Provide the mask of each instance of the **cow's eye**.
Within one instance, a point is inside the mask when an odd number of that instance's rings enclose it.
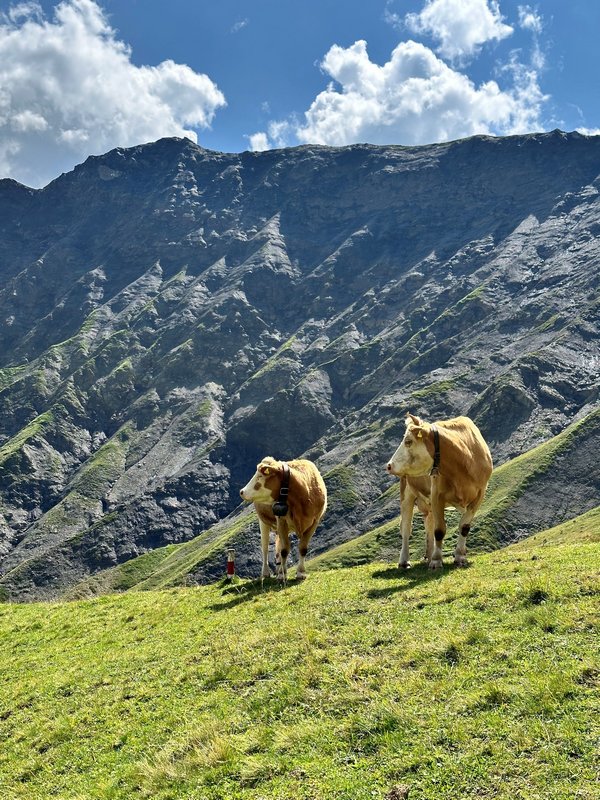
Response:
[[[407,440],[405,443],[406,446],[409,447],[412,445],[412,440]]]

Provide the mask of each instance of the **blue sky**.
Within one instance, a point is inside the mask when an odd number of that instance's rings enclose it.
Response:
[[[59,3],[46,0],[0,0],[0,175],[39,187],[91,155],[171,135],[190,137],[207,148],[228,151],[288,146],[309,142],[336,145],[360,141],[417,145],[482,133],[499,135],[557,128],[600,134],[600,47],[600,3],[594,0],[546,0],[536,3],[496,0],[307,0],[301,3],[276,0],[66,0]]]

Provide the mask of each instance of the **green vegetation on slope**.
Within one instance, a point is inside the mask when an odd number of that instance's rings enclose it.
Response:
[[[592,644],[598,608],[598,579],[591,566],[598,539],[594,542],[525,545],[477,557],[472,568],[431,575],[421,567],[404,574],[383,564],[320,573],[282,589],[271,581],[143,593],[131,593],[75,603],[0,607],[0,637],[11,646],[0,648],[0,793],[12,800],[44,800],[48,798],[187,800],[305,799],[388,800],[406,795],[423,800],[490,797],[509,800],[572,800],[593,800],[597,791],[594,747],[600,730],[597,687],[600,670]]]
[[[224,565],[225,550],[256,524],[255,517],[245,517],[223,520],[191,541],[180,545],[172,546],[162,555],[162,548],[153,560],[144,555],[140,564],[120,565],[74,589],[70,596],[119,590],[133,586],[132,576],[139,575],[138,589],[154,589],[186,584],[189,574],[215,557],[219,557]],[[557,457],[568,448],[576,446],[580,435],[584,434],[587,425],[596,423],[600,415],[597,411],[566,429],[559,435],[495,469],[484,502],[475,520],[469,543],[469,552],[491,551],[498,548],[503,518],[507,510],[525,493],[532,482],[551,469]],[[375,529],[333,548],[311,560],[311,569],[321,570],[365,564],[379,559],[395,561],[400,551],[400,520],[398,516]],[[339,465],[324,475],[329,491],[329,507],[351,507],[359,496],[354,485],[352,467]],[[424,554],[424,533],[421,515],[416,512],[411,539],[411,560],[416,564]],[[445,541],[445,558],[451,558],[460,515],[452,509],[446,509],[448,534]],[[392,499],[399,504],[399,484],[396,480],[376,502],[387,503]]]
[[[245,514],[233,521],[224,521],[215,525],[190,541],[181,544],[162,547],[105,571],[77,585],[66,594],[70,598],[79,598],[91,595],[131,589],[140,590],[158,590],[187,584],[188,575],[213,559],[220,560],[225,565],[225,552],[228,547],[232,547],[241,539],[247,542],[249,529],[258,525],[254,511]]]
[[[0,447],[0,464],[4,464],[7,460],[19,452],[27,442],[42,434],[46,427],[50,425],[53,420],[53,416],[52,412],[45,412],[34,419],[14,436]]]
[[[600,506],[599,506],[575,518],[532,536],[515,545],[514,548],[531,549],[539,545],[554,544],[566,544],[574,542],[600,542]]]
[[[495,469],[490,480],[485,499],[477,515],[475,525],[475,541],[480,545],[497,546],[502,527],[502,522],[506,512],[527,490],[532,483],[546,474],[553,468],[557,458],[569,448],[577,447],[582,437],[586,437],[586,428],[591,425],[597,425],[600,421],[600,409],[572,424],[556,436]]]

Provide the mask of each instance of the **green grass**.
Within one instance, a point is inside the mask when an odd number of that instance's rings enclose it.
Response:
[[[309,568],[310,572],[333,569],[346,568],[358,565],[370,563],[385,558],[393,561],[398,555],[400,547],[399,518],[395,518],[381,526],[360,536],[354,538],[328,550],[322,554],[309,560]],[[415,534],[411,538],[411,546],[415,552],[423,548],[424,536],[423,531],[419,530],[415,519]]]
[[[253,532],[257,532],[258,526],[256,515],[252,512],[247,512],[232,521],[228,520],[218,523],[190,541],[181,544],[162,547],[105,571],[82,582],[68,592],[68,597],[82,597],[115,591],[133,590],[138,591],[150,591],[185,585],[191,573],[214,560],[222,560],[228,547],[245,547]]]
[[[354,507],[361,498],[356,488],[354,480],[354,470],[349,466],[345,464],[340,464],[328,472],[323,476],[328,488],[328,507],[335,508],[350,509]]]
[[[84,598],[91,595],[98,595],[126,591],[143,582],[156,572],[164,560],[170,556],[178,545],[169,545],[146,553],[114,568],[105,570],[74,587],[66,593],[65,598],[69,600]]]
[[[599,506],[575,518],[527,538],[513,547],[524,549],[533,549],[536,545],[557,544],[566,544],[573,541],[584,542],[600,542],[600,506]]]
[[[70,487],[85,497],[96,500],[108,492],[119,476],[123,473],[130,440],[133,432],[133,427],[132,423],[127,423],[91,457],[77,474]]]
[[[6,442],[0,448],[0,465],[5,463],[9,459],[21,450],[26,443],[43,433],[46,428],[52,423],[54,418],[51,411],[39,415],[14,436]]]
[[[135,589],[148,590],[163,589],[185,583],[188,575],[204,563],[216,558],[221,558],[227,548],[236,544],[239,539],[247,542],[249,528],[258,526],[255,514],[251,513],[236,519],[234,523],[229,522],[214,526],[196,538],[181,545],[176,546],[164,561],[141,582],[136,585]]]
[[[272,582],[249,582],[102,597],[93,601],[0,607],[0,789],[0,795],[10,800],[113,800],[143,798],[155,800],[289,800],[388,800],[408,791],[411,799],[591,800],[597,797],[595,747],[600,729],[597,687],[600,673],[595,629],[598,609],[597,541],[554,541],[533,542],[476,557],[470,569],[431,574],[420,567],[403,574],[384,563],[313,574],[303,583],[290,582],[285,590]]]
[[[27,368],[24,364],[17,366],[0,369],[0,392],[20,380]]]
[[[489,483],[485,499],[476,517],[474,539],[480,546],[497,547],[498,539],[498,531],[502,531],[503,519],[507,511],[525,493],[532,484],[553,469],[558,458],[570,448],[581,446],[588,434],[589,426],[597,427],[600,423],[600,409],[582,419],[572,424],[559,434],[540,445],[507,462],[494,470]]]
[[[459,385],[461,375],[456,379],[439,381],[419,390],[415,391],[410,394],[410,398],[416,400],[421,400],[426,398],[430,398],[435,395],[448,393],[458,385]]]

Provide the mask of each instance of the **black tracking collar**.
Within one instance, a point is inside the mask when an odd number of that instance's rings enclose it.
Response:
[[[278,500],[272,505],[272,511],[275,516],[285,516],[288,512],[288,505],[287,500],[289,492],[290,472],[289,466],[286,462],[282,462],[283,475]]]
[[[433,434],[434,440],[434,459],[432,468],[429,475],[439,475],[440,457],[440,444],[439,431],[435,425],[431,425],[431,430]]]

